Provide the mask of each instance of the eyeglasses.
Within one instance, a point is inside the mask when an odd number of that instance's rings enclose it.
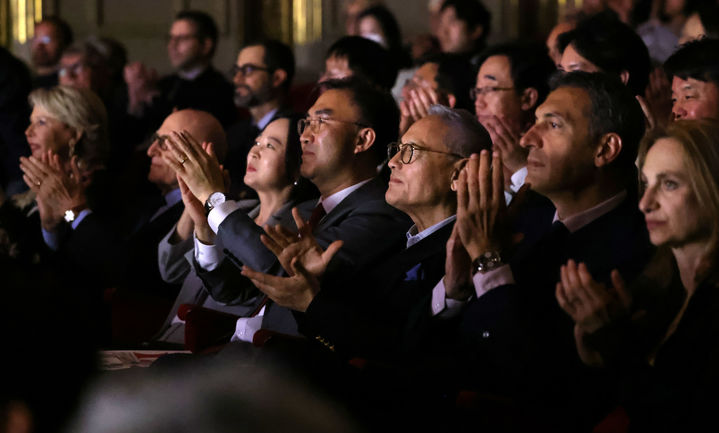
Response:
[[[170,35],[166,35],[166,41],[168,44],[171,43],[179,43],[198,38],[196,34],[186,34],[176,35],[168,34]]]
[[[169,136],[165,135],[160,135],[156,133],[153,133],[149,140],[150,145],[151,145],[156,142],[157,142],[161,150],[167,150],[168,146],[167,147],[167,142],[170,138]]]
[[[63,77],[69,74],[73,76],[76,76],[83,72],[83,71],[86,66],[85,62],[77,62],[71,65],[61,67],[58,71],[58,76]]]
[[[240,66],[234,65],[231,67],[229,72],[232,77],[236,76],[240,71],[244,76],[248,76],[252,74],[256,71],[270,71],[271,69],[267,67],[256,65],[249,63]]]
[[[45,35],[43,36],[37,36],[32,38],[32,43],[37,44],[48,44],[52,42],[52,38],[49,36]]]
[[[413,143],[407,143],[393,142],[388,145],[387,152],[388,150],[388,159],[392,159],[399,151],[400,157],[400,161],[404,164],[409,164],[412,162],[415,150],[436,153],[443,154],[459,158],[463,158],[463,156],[454,153],[435,150],[420,146]]]
[[[486,96],[487,95],[494,92],[503,91],[513,90],[515,87],[504,87],[488,86],[483,87],[475,88],[470,89],[470,97],[472,101],[476,100],[477,96],[480,95]]]
[[[352,121],[348,121],[326,118],[308,118],[299,119],[297,126],[299,135],[301,135],[304,133],[305,129],[309,127],[311,132],[315,134],[319,132],[324,124],[330,122],[335,122],[351,124],[364,128],[369,126],[362,123]]]

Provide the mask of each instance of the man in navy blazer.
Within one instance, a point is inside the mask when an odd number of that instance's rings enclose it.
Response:
[[[500,208],[471,206],[458,210],[458,229],[467,252],[474,261],[471,269],[448,266],[443,287],[436,288],[461,299],[462,287],[470,289],[463,296],[473,295],[463,314],[461,357],[465,368],[458,369],[466,386],[512,396],[525,409],[535,411],[537,422],[548,422],[555,431],[580,429],[583,422],[591,424],[593,416],[584,409],[600,407],[609,396],[609,382],[599,380],[581,366],[574,345],[573,323],[558,307],[554,294],[561,266],[570,259],[585,262],[596,281],[608,281],[611,270],[618,269],[629,281],[638,275],[652,252],[637,204],[636,170],[634,163],[644,127],[641,108],[628,90],[617,80],[603,74],[573,72],[560,77],[553,83],[553,90],[536,112],[536,123],[523,137],[520,144],[529,150],[527,183],[537,192],[549,197],[555,208],[553,223],[532,234],[510,255],[510,238],[500,225],[486,222],[502,221]],[[489,163],[484,163],[474,181],[480,185],[490,182]],[[476,203],[493,201],[486,194],[491,188],[480,186],[474,193]]]
[[[386,144],[396,138],[399,115],[391,95],[376,89],[357,78],[329,82],[327,91],[321,95],[300,123],[302,153],[301,174],[315,184],[320,193],[320,201],[313,203],[313,232],[322,246],[326,247],[333,241],[342,240],[346,246],[329,267],[332,275],[345,276],[363,268],[402,248],[409,221],[405,215],[387,204],[384,199],[386,183],[376,170],[386,156]],[[264,231],[255,225],[251,232],[247,230],[246,215],[238,211],[237,202],[226,198],[221,177],[216,167],[203,173],[190,172],[189,164],[179,164],[175,155],[168,155],[194,195],[205,204],[208,215],[208,224],[225,250],[219,251],[204,239],[197,239],[195,243],[196,269],[212,296],[219,302],[234,303],[258,295],[258,291],[245,285],[231,284],[243,265],[277,275],[283,272],[281,264],[270,250],[263,247],[247,251],[246,236],[256,237]],[[263,298],[258,308],[262,328],[288,333],[296,333],[296,323],[290,312]],[[250,331],[235,339],[250,341],[258,325],[253,325]]]

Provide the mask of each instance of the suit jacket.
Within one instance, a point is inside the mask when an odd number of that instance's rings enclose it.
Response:
[[[192,266],[194,256],[193,239],[189,238],[176,244],[171,244],[169,240],[175,230],[174,226],[161,241],[158,246],[158,257],[160,273],[164,281],[175,284],[181,283],[182,287],[168,316],[156,339],[160,341],[180,344],[184,343],[184,323],[178,322],[173,323],[180,305],[187,303],[199,305],[207,308],[241,316],[250,315],[259,301],[256,296],[234,304],[225,304],[214,300],[205,289],[201,279],[196,274]],[[280,224],[285,227],[292,227],[294,223],[291,213],[293,203],[289,202],[283,206],[266,222],[273,226]],[[245,212],[251,220],[259,214],[260,206],[258,200],[241,200],[238,211]],[[261,246],[258,236],[255,246]],[[251,285],[250,281],[245,278],[244,283]]]
[[[388,255],[400,250],[406,240],[404,235],[410,224],[409,217],[388,205],[384,199],[386,184],[381,178],[375,178],[349,195],[318,223],[313,232],[321,247],[325,248],[332,242],[339,239],[344,240],[344,245],[329,264],[325,279],[349,275]],[[263,230],[253,223],[249,225],[245,214],[235,211],[220,224],[217,237],[225,248],[226,259],[215,271],[207,272],[198,268],[197,273],[203,280],[211,295],[215,300],[226,303],[239,302],[258,295],[258,289],[232,283],[232,277],[243,264],[260,271],[277,275],[284,273],[273,253],[264,247],[248,242],[252,239],[258,239]],[[296,322],[290,311],[268,302],[262,325],[264,329],[296,333]],[[301,205],[305,215],[309,215],[318,202],[311,200]],[[230,267],[231,263],[237,267],[233,271]]]
[[[396,353],[416,351],[425,341],[424,337],[431,326],[431,301],[432,289],[444,275],[446,243],[452,231],[454,223],[450,223],[408,248],[377,264],[368,272],[366,270],[339,284],[323,279],[322,289],[313,300],[305,314],[297,314],[301,332],[308,337],[345,356],[381,357],[386,358]]]
[[[637,276],[651,256],[651,248],[643,217],[634,200],[627,198],[616,208],[573,233],[548,229],[537,241],[530,245],[522,245],[510,263],[517,284],[495,288],[483,296],[470,302],[463,315],[459,346],[465,366],[459,369],[460,375],[465,374],[474,385],[493,392],[508,393],[531,402],[540,416],[554,413],[546,408],[564,409],[573,416],[558,415],[551,422],[559,420],[568,424],[551,428],[574,430],[580,427],[573,423],[592,422],[592,414],[585,412],[589,407],[596,408],[613,397],[610,383],[600,374],[598,378],[579,361],[574,342],[572,320],[559,306],[555,297],[555,288],[559,278],[559,268],[570,259],[586,263],[595,280],[606,282],[612,269],[618,269],[629,282]]]
[[[154,218],[145,220],[129,238],[127,242],[127,271],[122,283],[123,288],[145,292],[155,293],[173,300],[176,296],[180,288],[179,284],[169,284],[162,280],[157,264],[158,260],[157,245],[169,230],[178,220],[184,209],[184,203],[179,201]]]

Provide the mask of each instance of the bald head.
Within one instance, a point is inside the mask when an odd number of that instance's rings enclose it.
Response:
[[[167,117],[159,129],[168,131],[165,132],[186,130],[199,142],[209,142],[213,144],[215,152],[220,162],[223,162],[227,152],[227,143],[225,133],[219,121],[208,112],[191,109],[185,109],[174,112]]]
[[[227,152],[227,143],[224,131],[218,120],[207,112],[190,109],[185,109],[173,113],[168,116],[157,131],[157,136],[166,136],[173,132],[186,131],[200,143],[205,142],[212,143],[216,154],[220,162],[223,162]],[[151,160],[150,170],[148,174],[148,180],[156,185],[164,192],[177,188],[177,182],[175,172],[164,162],[159,144],[156,139],[150,146],[147,153]]]

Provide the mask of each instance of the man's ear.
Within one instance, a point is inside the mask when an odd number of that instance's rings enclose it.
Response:
[[[626,86],[630,77],[630,74],[628,70],[622,70],[620,73],[620,78],[623,84]]]
[[[603,135],[597,148],[594,159],[594,163],[596,167],[602,167],[607,165],[618,158],[623,146],[621,137],[617,134],[612,132]]]
[[[272,85],[275,89],[279,87],[286,81],[287,77],[287,72],[283,69],[275,69],[272,75]]]
[[[521,105],[520,106],[521,110],[526,111],[533,110],[531,109],[535,108],[538,101],[538,92],[534,87],[530,87],[525,89],[522,93],[520,101]]]
[[[456,95],[450,94],[447,95],[447,100],[450,108],[454,108],[456,106],[456,102],[457,100],[455,96]]]
[[[471,40],[475,40],[479,39],[482,35],[484,30],[483,26],[479,25],[478,25],[471,31],[470,36]]]
[[[450,179],[450,190],[457,192],[457,183],[459,176],[461,172],[465,167],[468,160],[467,158],[463,158],[455,163],[453,167]]]
[[[370,128],[362,128],[357,134],[354,152],[356,154],[369,150],[375,142],[376,136],[374,129]]]
[[[209,57],[212,50],[213,43],[211,38],[205,38],[202,43],[202,52],[205,57]]]

